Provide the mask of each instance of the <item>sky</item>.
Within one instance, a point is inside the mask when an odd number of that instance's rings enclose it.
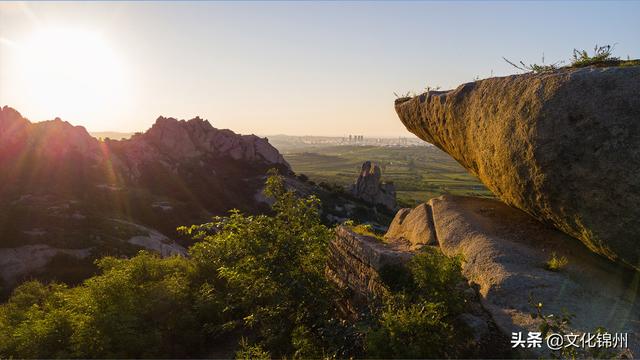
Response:
[[[240,133],[339,136],[358,133],[367,136],[410,136],[393,111],[394,93],[423,92],[427,86],[448,89],[479,78],[518,73],[501,58],[540,64],[543,53],[547,63],[570,59],[573,49],[591,49],[597,44],[616,44],[614,54],[623,57],[640,58],[640,2],[634,1],[453,2],[389,2],[385,1],[331,2],[163,2],[0,2],[0,105],[10,105],[34,122],[58,117],[93,131],[145,131],[159,115],[187,119],[199,116],[208,120],[217,128],[228,128]]]

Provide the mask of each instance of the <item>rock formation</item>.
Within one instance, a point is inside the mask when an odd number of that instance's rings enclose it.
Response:
[[[436,241],[432,219],[430,206],[424,203],[413,209],[405,208],[399,210],[396,214],[384,238],[389,242],[402,244],[410,250],[417,250],[426,245],[436,245]]]
[[[34,123],[24,118],[15,109],[5,106],[0,109],[0,277],[10,284],[22,277],[43,272],[41,268],[63,255],[72,256],[80,252],[90,258],[75,257],[78,262],[92,266],[92,259],[107,255],[131,256],[143,248],[155,251],[164,256],[187,253],[176,241],[176,226],[207,222],[212,215],[224,215],[233,208],[252,213],[261,212],[268,207],[254,199],[254,194],[262,188],[267,170],[274,167],[287,176],[290,172],[289,165],[267,139],[214,128],[208,121],[197,118],[188,121],[160,117],[148,132],[137,134],[126,140],[96,140],[83,128],[58,119]],[[11,254],[19,254],[21,259],[30,262],[29,266],[18,267]],[[21,256],[33,249],[33,256]]]
[[[214,128],[209,122],[198,117],[187,121],[171,118],[159,117],[154,124],[147,132],[134,135],[131,139],[107,142],[110,146],[119,147],[123,155],[125,162],[133,174],[138,174],[138,170],[143,162],[162,160],[166,163],[180,164],[181,161],[203,157],[227,157],[234,160],[250,163],[261,163],[275,165],[291,169],[278,150],[269,144],[267,139],[261,138],[254,135],[239,135],[230,130]]]
[[[567,235],[543,224],[521,211],[496,200],[445,195],[431,200],[410,211],[403,209],[399,215],[405,219],[404,224],[397,223],[391,227],[385,238],[394,239],[397,234],[414,233],[416,243],[434,243],[447,256],[463,255],[464,260],[462,266],[463,275],[476,290],[481,306],[491,317],[486,320],[496,325],[505,337],[510,338],[513,332],[539,331],[540,320],[534,319],[529,315],[536,310],[530,302],[543,303],[543,314],[562,315],[564,309],[574,315],[568,330],[576,334],[589,332],[594,333],[597,327],[604,326],[609,333],[628,333],[628,345],[633,354],[640,352],[640,307],[636,300],[640,294],[637,287],[638,273],[595,254]],[[337,283],[349,288],[362,297],[385,293],[380,281],[381,263],[402,264],[420,250],[410,250],[398,243],[388,243],[353,233],[341,227],[331,245],[331,259],[329,272]],[[415,223],[405,221],[414,212],[427,215],[428,231],[414,232]],[[567,258],[568,264],[555,272],[546,266],[553,253]],[[545,354],[522,354],[528,358]],[[477,323],[480,312],[475,310]],[[385,262],[380,259],[396,259]]]
[[[329,248],[330,255],[327,271],[328,276],[340,286],[346,288],[350,288],[361,299],[374,298],[383,296],[386,291],[379,274],[384,267],[402,265],[411,258],[412,254],[407,251],[386,246],[379,239],[354,233],[348,227],[340,226],[336,232],[336,236],[331,242]]]
[[[563,309],[575,315],[570,327],[573,333],[595,332],[596,328],[601,326],[611,333],[628,332],[630,349],[637,355],[640,350],[640,308],[636,300],[640,294],[636,285],[638,273],[604,259],[594,254],[573,239],[554,229],[546,227],[526,214],[496,200],[465,197],[443,196],[429,202],[432,209],[436,236],[442,250],[447,256],[464,255],[463,273],[468,280],[478,285],[484,308],[490,312],[497,325],[506,335],[520,331],[538,331],[539,320],[533,320],[529,314],[534,311],[530,301],[543,303],[544,314],[562,315]],[[558,271],[550,271],[546,264],[554,252],[569,259],[567,265]]]
[[[369,160],[363,163],[360,174],[351,188],[351,192],[355,197],[372,204],[380,204],[390,210],[394,210],[396,207],[396,197],[395,186],[391,183],[386,183],[381,181],[381,172],[380,167],[376,164],[372,164]]]
[[[638,66],[624,67],[565,69],[555,72],[517,75],[488,79],[462,85],[452,91],[431,91],[413,98],[404,98],[396,100],[396,111],[408,130],[445,151],[476,176],[503,201],[580,240],[592,251],[640,269],[640,206],[640,70]]]

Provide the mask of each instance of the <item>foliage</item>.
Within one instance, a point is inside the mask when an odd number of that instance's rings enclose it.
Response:
[[[218,233],[205,238],[191,248],[190,253],[199,273],[218,280],[224,290],[220,293],[224,300],[225,329],[236,329],[241,328],[251,330],[254,342],[275,356],[293,353],[297,350],[292,338],[295,333],[299,342],[312,341],[317,348],[330,353],[329,346],[341,341],[329,341],[320,334],[320,330],[333,324],[331,320],[334,314],[333,301],[337,296],[333,287],[324,276],[327,245],[332,232],[321,224],[318,210],[319,202],[314,196],[301,200],[292,192],[285,189],[283,180],[280,176],[272,174],[267,181],[265,194],[274,198],[274,216],[245,216],[234,211]],[[307,331],[298,331],[303,326]]]
[[[519,61],[519,65],[503,57],[503,60],[514,67],[518,69],[526,72],[543,73],[548,72],[552,72],[558,69],[559,65],[563,63],[562,61],[550,64],[545,64],[544,53],[542,56],[542,64],[537,64],[535,63],[526,65],[523,61]]]
[[[455,340],[456,335],[460,336],[466,330],[455,324],[454,319],[464,309],[465,303],[463,295],[457,286],[463,279],[461,272],[461,258],[449,258],[436,250],[427,250],[413,257],[403,271],[396,267],[382,271],[381,277],[393,292],[384,300],[384,304],[377,315],[377,323],[367,335],[366,352],[368,357],[379,358],[439,358],[455,356],[461,350],[455,346],[461,342]]]
[[[267,360],[272,359],[271,355],[260,346],[258,345],[251,345],[246,338],[242,338],[240,342],[240,348],[235,355],[236,359],[247,360],[251,359],[258,360]]]
[[[104,274],[89,279],[81,286],[73,288],[57,284],[45,285],[34,281],[25,283],[16,289],[8,302],[0,308],[0,357],[53,358],[86,357],[156,357],[171,354],[182,356],[191,354],[190,349],[201,347],[203,338],[198,330],[201,324],[198,320],[211,315],[199,313],[203,301],[189,291],[193,267],[187,260],[179,257],[163,259],[145,252],[129,260],[104,258],[97,264]]]
[[[562,315],[558,316],[551,314],[543,314],[543,302],[534,303],[530,294],[529,303],[534,310],[531,314],[531,318],[540,320],[539,330],[542,334],[542,338],[546,338],[551,334],[559,334],[564,338],[568,335],[573,334],[571,327],[571,321],[575,318],[574,314],[570,313],[565,309],[562,310]],[[615,350],[604,347],[586,347],[564,346],[560,349],[551,351],[552,358],[559,359],[576,359],[580,358],[599,359],[606,359],[623,358]],[[592,333],[598,334],[608,332],[604,327],[597,327]]]
[[[393,92],[393,93],[397,100],[404,99],[416,96],[416,94],[410,91],[403,93],[397,94],[399,93]]]
[[[295,356],[301,357],[349,356],[356,341],[349,325],[336,319],[335,301],[341,295],[324,276],[327,245],[332,232],[320,223],[317,198],[300,199],[285,189],[283,179],[275,173],[267,181],[266,194],[274,197],[273,216],[245,216],[236,211],[226,218],[216,218],[213,223],[181,228],[182,232],[199,240],[190,250],[190,258],[174,257],[163,259],[144,251],[130,259],[104,258],[98,262],[101,274],[88,279],[80,286],[70,288],[64,285],[28,282],[17,288],[8,302],[0,307],[0,357],[53,358],[193,357],[202,356],[221,340],[241,334],[246,336],[237,355],[243,357]]]
[[[350,228],[350,230],[358,234],[366,236],[373,237],[377,239],[381,239],[381,236],[377,233],[375,231],[372,226],[373,225],[367,224],[360,224],[356,225],[351,221],[349,220],[345,222],[342,224]]]
[[[578,50],[574,48],[572,56],[571,63],[568,67],[573,68],[578,68],[590,66],[633,66],[640,65],[640,60],[622,60],[618,57],[613,57],[613,50],[616,45],[610,45],[600,46],[596,44],[592,56],[585,50]],[[558,65],[565,63],[561,61],[551,64],[545,64],[544,53],[542,59],[542,64],[526,64],[522,61],[517,64],[503,57],[505,61],[517,69],[527,72],[542,73],[555,71],[562,68]]]
[[[567,264],[568,266],[568,259],[564,256],[560,256],[559,258],[556,252],[552,252],[552,254],[548,261],[546,262],[546,266],[547,270],[548,270],[556,272],[561,271]]]
[[[406,302],[400,295],[388,302],[387,307],[381,314],[379,326],[368,334],[367,345],[367,353],[369,357],[376,358],[441,358],[447,355],[447,346],[455,341],[455,330],[447,318],[448,312],[443,304],[426,301],[419,303]]]
[[[616,63],[620,60],[619,57],[613,57],[612,52],[615,46],[616,45],[611,45],[599,46],[596,44],[594,48],[593,55],[589,55],[586,50],[581,50],[573,49],[573,57],[571,63],[571,67],[584,67],[594,65],[600,65],[610,63]]]

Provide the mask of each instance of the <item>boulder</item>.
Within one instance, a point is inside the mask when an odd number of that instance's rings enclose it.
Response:
[[[430,204],[424,203],[412,209],[407,208],[401,209],[397,212],[384,237],[389,242],[396,243],[394,242],[403,243],[411,250],[417,250],[426,245],[437,245],[431,214]]]
[[[580,240],[592,251],[640,270],[640,165],[640,66],[566,69],[548,73],[515,75],[488,79],[462,85],[452,91],[430,91],[416,97],[397,99],[395,107],[398,115],[408,130],[445,151],[476,176],[501,200]]]
[[[363,164],[359,175],[354,184],[352,185],[351,190],[352,195],[366,202],[373,204],[380,204],[390,210],[394,210],[396,207],[396,193],[394,183],[386,183],[381,181],[381,169],[377,164],[373,164],[369,161],[363,162]]]

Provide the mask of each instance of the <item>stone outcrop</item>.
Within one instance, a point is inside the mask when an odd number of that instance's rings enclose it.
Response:
[[[401,209],[397,212],[384,237],[388,242],[401,244],[411,250],[418,250],[426,245],[436,245],[437,243],[433,226],[430,205],[425,202],[413,209],[405,208]]]
[[[268,140],[254,135],[239,135],[230,130],[214,128],[209,122],[198,117],[187,121],[171,118],[159,117],[154,124],[147,132],[135,135],[130,139],[121,141],[124,155],[133,168],[137,168],[141,162],[157,159],[161,159],[167,162],[178,162],[185,159],[202,157],[203,156],[228,157],[235,160],[251,163],[263,163],[282,166],[290,170],[289,165],[275,148],[269,144]]]
[[[0,248],[0,276],[1,284],[5,286],[9,286],[13,285],[27,275],[31,275],[41,270],[57,255],[62,254],[79,259],[87,258],[91,253],[91,249],[61,249],[41,244],[36,245],[27,245],[14,248]]]
[[[351,188],[351,193],[357,198],[369,203],[382,205],[390,210],[394,210],[396,207],[396,193],[394,183],[386,183],[381,181],[381,177],[382,175],[380,167],[376,164],[372,164],[369,160],[363,163],[360,174]]]
[[[639,294],[637,286],[638,273],[594,254],[573,239],[554,229],[547,227],[524,213],[495,200],[465,197],[444,196],[430,201],[432,207],[435,230],[441,250],[448,256],[460,255],[464,256],[463,274],[470,281],[477,284],[484,308],[489,311],[499,328],[506,334],[521,331],[538,331],[539,322],[529,316],[534,309],[529,300],[543,303],[543,313],[561,315],[564,309],[575,315],[569,328],[575,333],[594,332],[597,327],[602,326],[610,333],[628,332],[630,349],[637,355],[640,350],[640,308],[636,300]],[[554,253],[567,258],[567,266],[557,271],[548,270],[546,263]]]
[[[531,303],[543,303],[543,314],[562,315],[564,310],[574,315],[568,330],[577,334],[595,331],[601,325],[610,333],[628,333],[628,345],[632,355],[640,352],[640,305],[636,302],[639,295],[637,272],[595,254],[567,235],[543,224],[525,213],[496,200],[446,195],[430,200],[428,204],[431,231],[421,232],[425,243],[434,235],[441,250],[447,256],[463,255],[462,274],[476,291],[482,308],[490,315],[491,321],[507,339],[514,332],[539,331],[540,321],[529,316],[535,309]],[[331,245],[331,273],[335,281],[359,293],[381,293],[378,260],[382,254],[401,252],[403,263],[419,250],[409,251],[395,243],[384,243],[341,229]],[[488,323],[482,324],[481,312],[476,310],[474,316],[464,320],[479,335]],[[553,253],[568,260],[567,265],[556,271],[549,270],[547,264]],[[545,351],[535,354],[523,354],[528,357],[544,355]]]
[[[517,75],[488,79],[462,85],[452,91],[431,91],[413,98],[397,99],[395,108],[400,118],[409,131],[445,151],[476,176],[501,200],[580,240],[592,251],[640,269],[640,205],[640,134],[640,66],[622,67],[567,69],[549,73]]]
[[[382,242],[382,239],[353,232],[348,226],[338,226],[335,236],[330,243],[328,265],[326,271],[328,277],[341,287],[350,290],[346,303],[341,307],[345,314],[357,318],[373,304],[382,304],[383,297],[388,294],[389,282],[398,271],[397,267],[403,267],[417,253],[418,249],[410,250],[401,242]],[[470,331],[470,339],[458,339],[462,342],[471,341],[469,345],[475,344],[474,354],[478,357],[497,356],[505,353],[503,348],[507,341],[494,324],[489,313],[482,308],[478,295],[465,281],[458,285],[468,305],[465,313],[458,315],[456,321],[466,326]],[[497,341],[501,345],[499,349],[495,347],[485,348],[492,341]],[[385,274],[392,275],[388,278]]]
[[[363,299],[381,297],[385,294],[385,288],[380,277],[380,273],[384,267],[402,265],[413,256],[410,252],[388,246],[379,239],[369,236],[358,234],[343,226],[339,226],[336,231],[336,236],[329,244],[329,260],[327,270],[327,276],[342,287],[351,289],[359,298]]]

